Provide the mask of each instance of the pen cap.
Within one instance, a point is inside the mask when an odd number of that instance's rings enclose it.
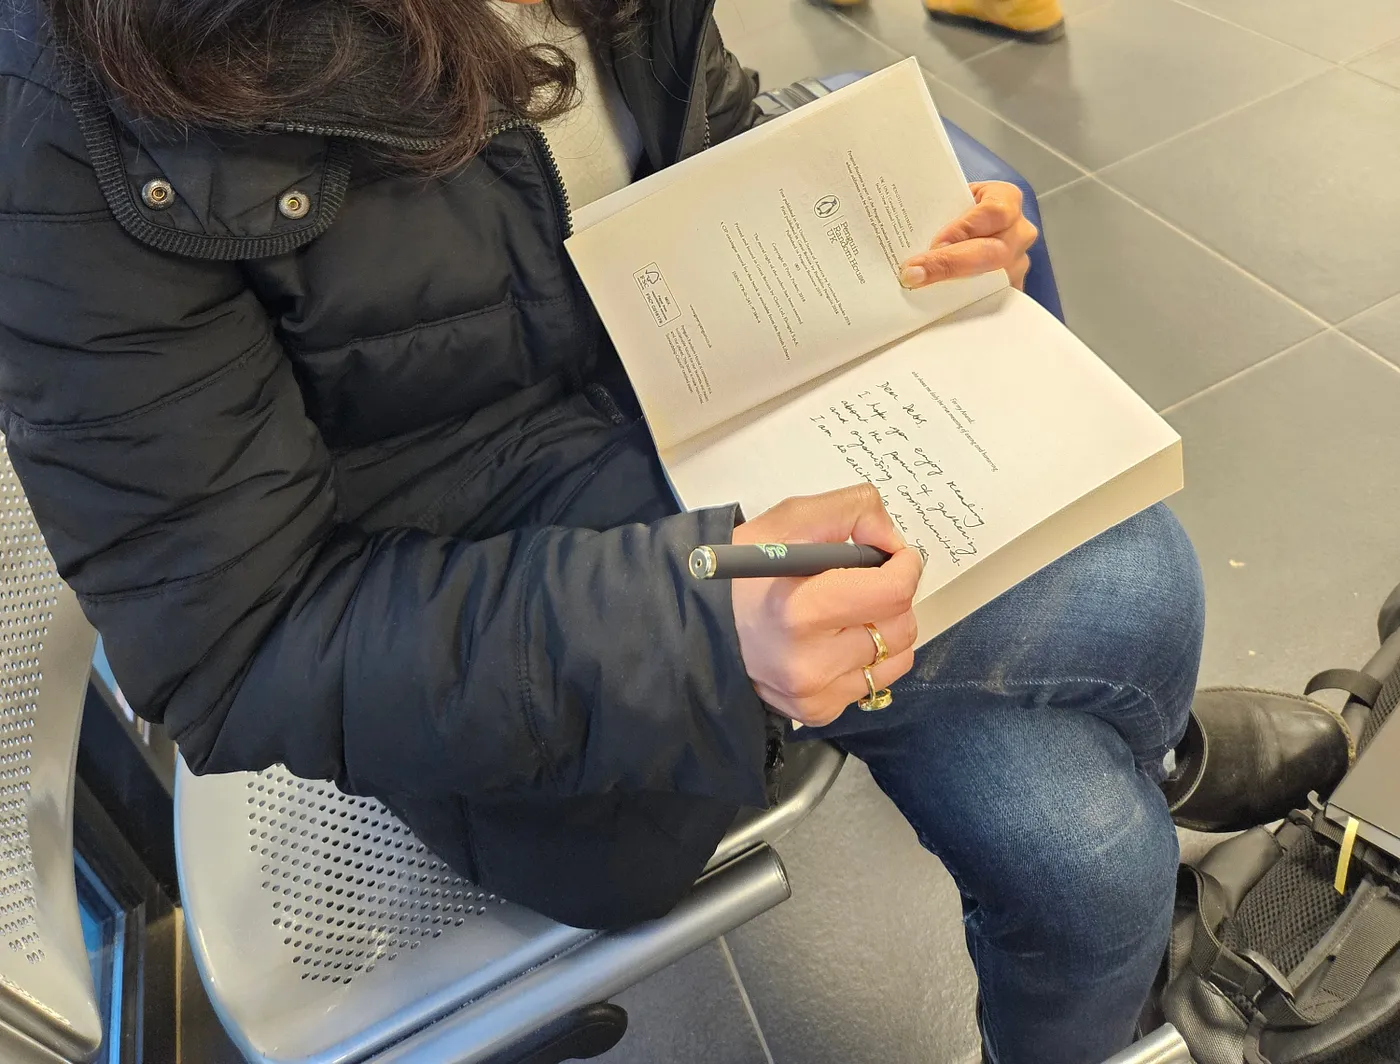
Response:
[[[714,552],[709,546],[700,546],[692,550],[689,557],[689,569],[693,576],[699,579],[706,579],[713,576],[717,567],[717,560]]]

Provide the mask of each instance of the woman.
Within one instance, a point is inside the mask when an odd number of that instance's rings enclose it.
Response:
[[[197,773],[286,766],[386,800],[445,859],[483,885],[573,924],[609,927],[665,912],[698,873],[739,806],[764,803],[773,749],[764,704],[859,755],[963,887],[989,1055],[1000,1062],[1096,1061],[1126,1042],[1164,942],[1177,849],[1155,774],[1182,727],[1199,651],[1201,602],[1194,556],[1176,523],[1157,509],[1100,538],[915,654],[910,601],[920,568],[869,489],[790,501],[741,525],[733,507],[677,515],[624,379],[560,245],[575,206],[743,130],[754,121],[753,81],[726,51],[699,0],[559,0],[556,16],[488,0],[52,0],[9,0],[0,55],[0,395],[9,450],[55,557],[99,631],[130,703],[168,728]],[[896,552],[881,570],[734,586],[685,578],[686,551],[696,543],[854,536]],[[1019,282],[1034,235],[1007,185],[978,186],[980,204],[907,265],[906,284],[1005,267]],[[873,673],[897,698],[884,714],[847,713],[874,653],[865,622],[875,623],[891,652]]]

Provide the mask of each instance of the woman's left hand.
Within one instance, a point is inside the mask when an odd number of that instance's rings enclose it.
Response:
[[[1006,270],[1013,286],[1022,290],[1029,265],[1028,250],[1038,237],[1038,230],[1022,213],[1022,193],[1017,186],[1006,182],[990,181],[969,184],[976,202],[973,207],[935,236],[928,250],[910,257],[901,268],[900,281],[906,288],[915,289],[942,281],[978,275],[1000,269]]]

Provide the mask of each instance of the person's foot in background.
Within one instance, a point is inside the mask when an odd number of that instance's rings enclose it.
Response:
[[[1060,0],[922,0],[929,14],[936,21],[965,26],[1034,43],[1046,43],[1064,36],[1064,21]]]

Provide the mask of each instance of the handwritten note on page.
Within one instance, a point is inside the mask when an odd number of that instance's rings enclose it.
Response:
[[[1028,535],[1034,535],[1064,510],[1179,445],[1175,432],[1063,326],[1020,292],[1006,290],[886,348],[661,455],[676,491],[687,509],[737,500],[752,515],[787,497],[867,481],[878,489],[896,525],[927,561],[918,596],[925,600]],[[989,593],[996,595],[1070,547],[1180,487],[1179,455],[1128,504],[1106,497],[1063,547],[1037,553],[1039,562]],[[963,614],[921,612],[921,642],[955,622]]]

